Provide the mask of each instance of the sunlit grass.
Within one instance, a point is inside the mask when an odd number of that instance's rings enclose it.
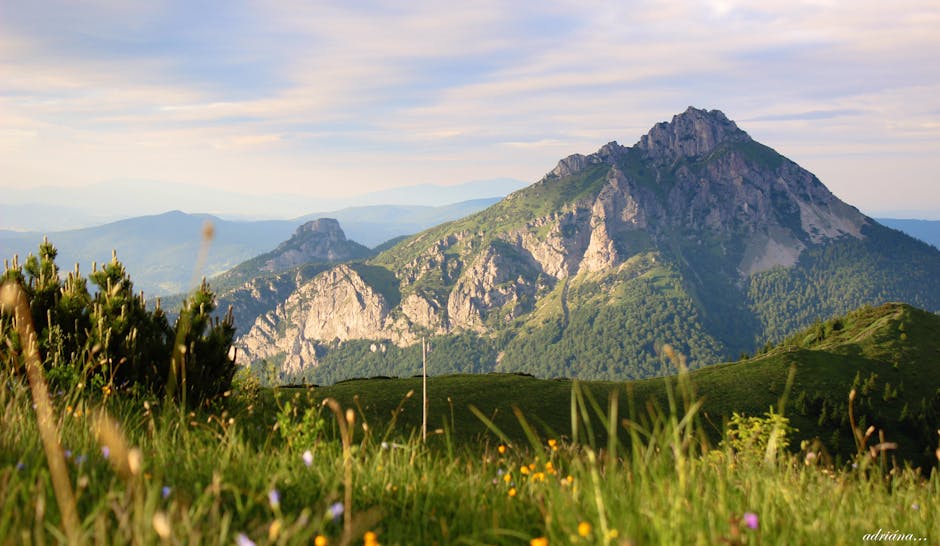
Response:
[[[153,400],[112,397],[92,403],[69,393],[54,394],[51,405],[80,519],[80,542],[114,544],[694,544],[858,544],[866,533],[900,530],[935,543],[940,535],[940,524],[933,513],[940,491],[937,477],[899,469],[883,473],[875,460],[861,456],[859,468],[828,468],[808,450],[774,456],[709,443],[697,424],[696,403],[678,384],[671,394],[672,407],[636,412],[597,403],[575,388],[572,407],[580,426],[580,443],[547,435],[520,414],[527,439],[503,443],[493,434],[486,441],[454,443],[439,435],[426,445],[409,429],[384,422],[363,423],[358,409],[286,403],[291,397],[280,397],[276,405],[265,405],[248,393],[235,394],[225,410],[184,413]],[[0,399],[0,534],[5,545],[66,542],[61,513],[57,507],[28,389],[22,379],[6,374]],[[621,432],[601,445],[592,445],[586,434],[587,418]],[[120,449],[99,430],[103,414],[113,417],[126,448]],[[345,444],[339,427],[348,426]]]

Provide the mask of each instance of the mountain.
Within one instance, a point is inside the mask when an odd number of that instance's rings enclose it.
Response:
[[[940,248],[940,220],[899,219],[879,218],[878,222],[886,226],[903,232],[929,244],[936,248]]]
[[[782,338],[820,318],[846,312],[861,305],[900,300],[932,311],[940,309],[940,251],[879,224],[837,198],[811,173],[751,137],[720,112],[690,108],[669,121],[657,124],[632,147],[610,142],[591,155],[570,155],[539,181],[474,215],[427,230],[398,244],[358,266],[340,265],[314,276],[258,322],[240,341],[245,361],[272,365],[319,382],[388,369],[387,356],[426,335],[437,336],[438,347],[467,346],[464,356],[450,363],[458,369],[524,371],[544,376],[571,375],[587,378],[640,378],[663,374],[662,344],[669,343],[688,356],[692,367],[727,359]]]

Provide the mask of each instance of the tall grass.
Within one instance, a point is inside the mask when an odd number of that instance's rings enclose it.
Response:
[[[683,374],[668,384],[668,407],[620,408],[616,397],[599,402],[575,383],[572,387],[572,429],[565,438],[549,436],[518,413],[525,439],[500,438],[500,430],[479,442],[456,444],[446,431],[423,442],[415,431],[396,427],[393,416],[384,422],[363,422],[361,408],[318,403],[310,390],[266,404],[249,388],[235,394],[225,408],[184,414],[156,399],[109,397],[95,402],[68,392],[53,393],[49,407],[64,459],[79,524],[72,542],[86,544],[515,544],[673,545],[678,544],[860,544],[867,533],[901,531],[936,545],[940,539],[940,520],[934,512],[940,498],[940,479],[907,469],[882,467],[863,434],[856,467],[832,468],[808,445],[799,454],[727,442],[713,445],[702,431],[698,400]],[[30,392],[23,379],[6,370],[0,378],[0,541],[4,544],[69,543],[65,519],[56,499]],[[591,439],[595,430],[607,430],[602,446]]]

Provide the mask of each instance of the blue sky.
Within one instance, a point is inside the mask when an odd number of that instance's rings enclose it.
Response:
[[[290,1],[163,2],[6,0],[0,7],[0,187],[82,186],[114,180],[156,180],[250,193],[277,192],[334,197],[420,183],[454,184],[470,180],[508,177],[534,182],[568,154],[592,152],[611,139],[631,145],[653,125],[691,106],[720,109],[752,135],[812,171],[841,198],[869,213],[940,218],[940,5],[935,0],[708,2],[659,1],[495,2],[306,2]]]

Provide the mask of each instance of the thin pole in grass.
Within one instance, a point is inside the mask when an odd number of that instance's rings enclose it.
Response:
[[[7,281],[0,289],[0,306],[5,310],[12,310],[14,317],[14,324],[18,334],[25,343],[25,362],[28,380],[30,384],[40,434],[49,468],[54,490],[69,544],[78,544],[80,540],[80,524],[77,514],[75,500],[65,462],[64,454],[58,439],[58,433],[55,427],[36,336],[25,291],[14,281]]]
[[[422,442],[426,442],[427,432],[427,412],[428,408],[427,389],[427,362],[428,342],[426,335],[422,342],[422,424]]]

